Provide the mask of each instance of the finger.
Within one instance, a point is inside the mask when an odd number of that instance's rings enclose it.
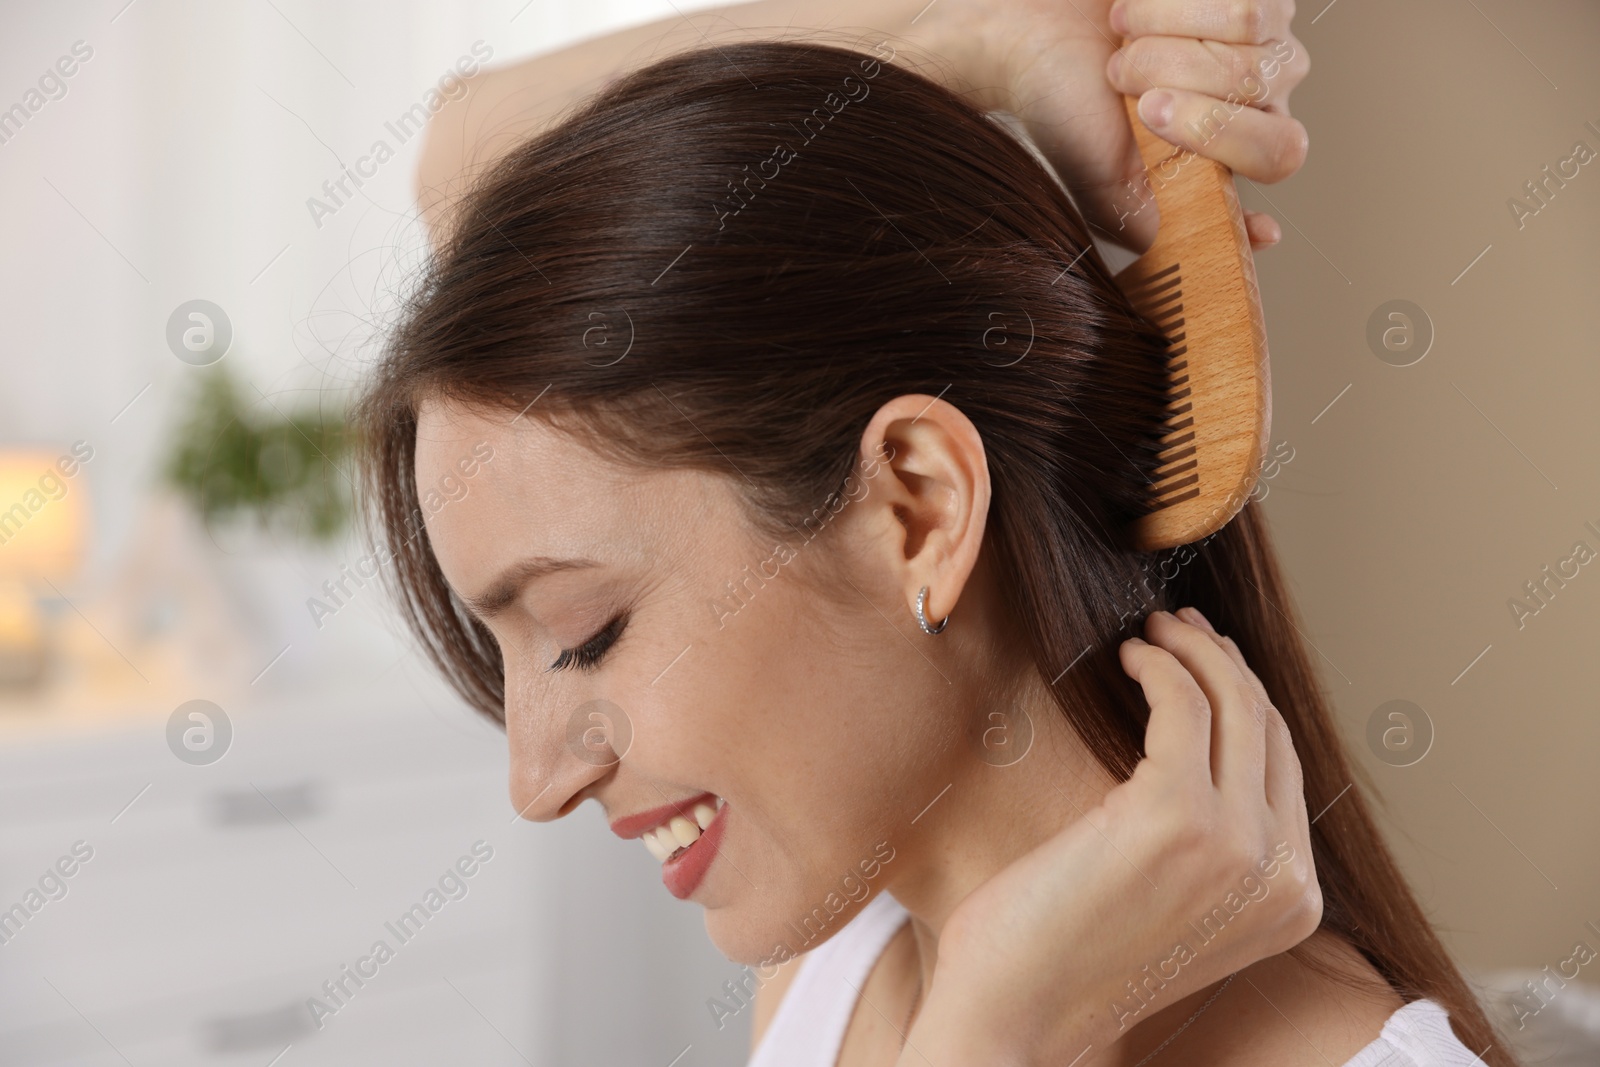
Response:
[[[1221,163],[1245,177],[1264,182],[1276,182],[1291,176],[1303,165],[1309,147],[1305,125],[1285,114],[1277,114],[1249,106],[1242,101],[1233,103],[1187,90],[1162,88],[1148,91],[1139,98],[1138,113],[1147,126],[1164,140]]]
[[[1261,45],[1287,37],[1295,6],[1288,0],[1216,0],[1198,4],[1191,0],[1118,0],[1109,11],[1109,25],[1124,38],[1157,35],[1210,39],[1228,43]]]
[[[1212,787],[1209,757],[1211,747],[1212,711],[1204,692],[1190,673],[1170,651],[1137,638],[1121,643],[1119,657],[1124,671],[1140,685],[1151,710],[1144,743],[1145,756],[1168,772],[1208,790]]]
[[[1205,633],[1230,660],[1239,672],[1243,681],[1263,704],[1270,705],[1271,699],[1259,677],[1244,659],[1242,653],[1232,638],[1219,634],[1211,622],[1193,606],[1180,608],[1175,614]]]
[[[1298,811],[1298,819],[1304,829],[1305,809],[1302,767],[1294,747],[1291,732],[1259,677],[1249,666],[1237,644],[1231,637],[1219,635],[1201,613],[1191,607],[1180,609],[1180,614],[1207,632],[1232,660],[1267,711],[1264,733],[1265,756],[1264,791],[1269,807],[1281,814]]]
[[[1271,247],[1281,241],[1282,233],[1281,227],[1272,216],[1258,212],[1246,210],[1244,214],[1245,227],[1253,250],[1258,251]]]
[[[1109,83],[1121,93],[1137,96],[1152,88],[1181,89],[1225,100],[1236,100],[1270,111],[1286,113],[1289,94],[1310,69],[1307,51],[1291,39],[1264,45],[1229,45],[1214,41],[1172,37],[1142,37],[1133,39],[1109,58],[1106,72]]]
[[[1265,707],[1232,659],[1206,632],[1168,612],[1157,611],[1147,619],[1147,630],[1153,639],[1173,653],[1203,689],[1211,707],[1213,721],[1211,759],[1214,784],[1225,795],[1258,806],[1264,793],[1265,731]]]

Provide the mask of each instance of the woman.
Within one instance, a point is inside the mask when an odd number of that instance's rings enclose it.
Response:
[[[896,64],[889,50],[764,42],[698,47],[625,75],[552,128],[492,161],[439,223],[440,251],[361,406],[371,488],[407,616],[430,656],[468,701],[507,727],[516,809],[544,821],[598,798],[619,836],[643,838],[672,893],[703,905],[711,939],[761,978],[757,1063],[792,1064],[1190,1062],[1281,1064],[1512,1063],[1402,881],[1366,809],[1295,627],[1257,506],[1186,552],[1141,555],[1127,543],[1154,461],[1164,403],[1160,336],[1121,297],[1073,204],[1025,146],[951,90]],[[471,471],[469,489],[417,522],[425,489]],[[1172,6],[1129,4],[1111,27],[1127,32]]]

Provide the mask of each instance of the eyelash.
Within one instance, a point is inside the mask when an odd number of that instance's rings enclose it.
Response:
[[[546,670],[560,670],[575,667],[589,672],[595,669],[625,628],[629,617],[626,612],[615,617],[598,633],[587,641],[573,649],[562,650],[556,661]]]

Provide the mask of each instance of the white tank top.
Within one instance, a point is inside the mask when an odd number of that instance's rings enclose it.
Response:
[[[805,955],[747,1067],[834,1067],[861,987],[889,940],[909,917],[905,909],[887,892],[881,892],[830,939]],[[1425,997],[1403,1005],[1390,1016],[1377,1037],[1341,1067],[1471,1067],[1482,1063],[1452,1032],[1444,1006]]]

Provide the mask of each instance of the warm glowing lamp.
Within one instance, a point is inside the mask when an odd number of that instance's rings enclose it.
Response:
[[[71,578],[83,556],[88,511],[85,489],[81,479],[81,453],[0,448],[0,684],[14,686],[35,684],[45,671],[47,644],[38,601]]]

